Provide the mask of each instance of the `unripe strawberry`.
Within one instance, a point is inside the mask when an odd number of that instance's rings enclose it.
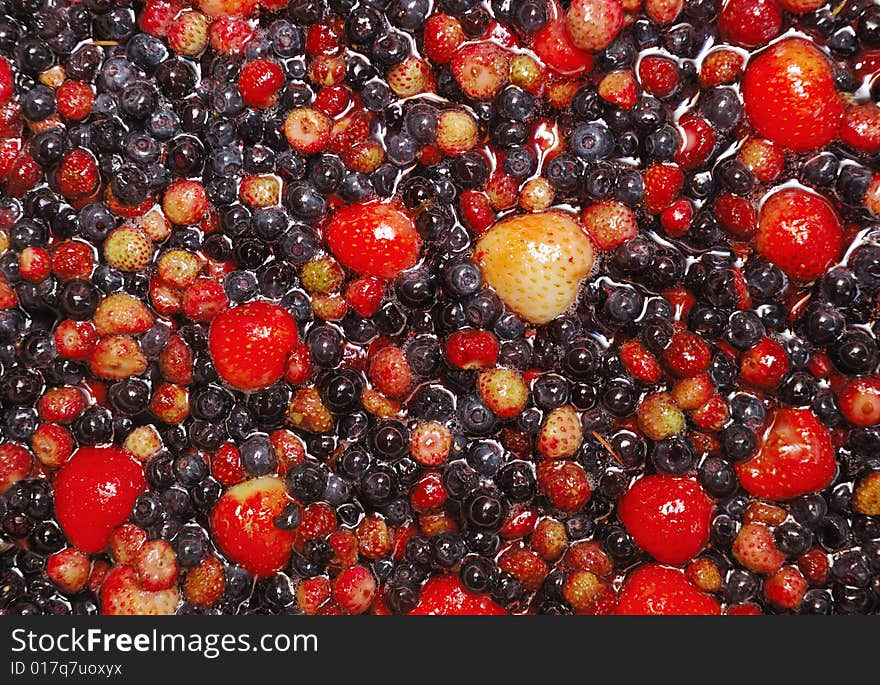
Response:
[[[163,253],[157,264],[157,275],[166,284],[174,288],[184,288],[188,286],[197,278],[202,266],[197,256],[186,250],[178,248],[174,248]]]
[[[546,418],[539,432],[537,444],[537,450],[545,459],[562,459],[572,457],[580,447],[583,441],[583,433],[580,418],[574,408],[568,404],[551,411]]]
[[[146,370],[148,363],[138,344],[133,338],[123,335],[114,335],[101,338],[91,355],[89,359],[89,366],[92,373],[95,377],[111,380],[120,380],[141,374]]]
[[[387,78],[388,84],[394,93],[401,98],[411,97],[430,90],[433,79],[433,75],[430,65],[425,61],[416,57],[410,56],[402,62],[391,68],[388,72]]]
[[[456,156],[475,147],[478,141],[479,131],[476,120],[467,112],[461,109],[449,109],[443,111],[439,117],[435,143],[440,150],[448,156]]]
[[[74,594],[82,590],[88,581],[92,565],[87,555],[74,547],[68,547],[50,555],[46,561],[46,574],[53,583],[66,593]]]
[[[520,414],[525,407],[529,396],[529,389],[518,372],[505,368],[486,369],[480,373],[477,380],[477,388],[484,403],[497,417],[504,419],[512,418]]]
[[[183,422],[189,415],[188,393],[184,387],[169,383],[162,383],[156,389],[150,402],[150,409],[158,419],[169,425],[177,425]]]
[[[172,223],[180,225],[192,225],[198,223],[202,218],[207,210],[208,203],[204,187],[196,181],[182,179],[174,182],[165,191],[162,201],[162,208],[165,215]]]
[[[187,57],[197,57],[206,49],[208,41],[209,20],[202,12],[188,11],[180,14],[174,18],[168,30],[168,41],[171,48],[175,53]]]
[[[660,441],[678,434],[685,428],[685,417],[670,394],[666,392],[658,392],[649,395],[643,399],[637,411],[637,418],[639,427],[645,436],[655,441]]]
[[[732,552],[735,558],[744,566],[750,570],[770,576],[780,570],[785,559],[784,555],[777,549],[772,533],[766,525],[759,523],[748,523],[743,525],[733,543]]]
[[[312,108],[302,107],[291,111],[285,120],[284,132],[288,142],[294,150],[306,154],[315,153],[325,148],[329,140],[332,122],[324,113]]]
[[[280,178],[273,175],[267,174],[263,175],[252,175],[246,176],[242,179],[239,190],[239,196],[243,203],[252,208],[260,208],[276,205],[280,202],[281,188]]]
[[[411,433],[409,449],[413,459],[424,466],[434,467],[439,466],[447,461],[452,443],[452,433],[449,428],[433,421],[419,423]]]
[[[135,566],[142,586],[149,591],[165,590],[176,584],[178,575],[177,557],[171,544],[162,539],[155,539],[144,543],[138,552],[135,562]]]
[[[133,226],[122,226],[112,231],[105,240],[102,247],[105,260],[112,267],[125,272],[133,272],[146,270],[153,260],[154,248],[151,238],[142,230]]]
[[[581,50],[596,52],[603,50],[613,41],[623,26],[624,22],[623,8],[618,0],[573,0],[566,13],[565,26],[574,45]]]

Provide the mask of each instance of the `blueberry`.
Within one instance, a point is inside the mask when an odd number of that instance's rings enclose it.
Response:
[[[571,132],[570,145],[572,151],[581,158],[587,160],[594,160],[603,159],[609,156],[613,148],[613,139],[608,129],[596,123],[581,124]]]

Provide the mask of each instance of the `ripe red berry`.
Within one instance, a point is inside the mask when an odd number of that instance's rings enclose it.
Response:
[[[242,98],[247,105],[258,108],[268,108],[274,106],[278,91],[284,83],[284,75],[280,66],[271,60],[259,59],[248,63],[243,67],[239,76],[238,83]]]
[[[655,564],[648,564],[630,572],[620,592],[616,614],[621,615],[717,615],[721,613],[721,608],[718,602],[710,595],[701,591],[688,580],[683,572]]]

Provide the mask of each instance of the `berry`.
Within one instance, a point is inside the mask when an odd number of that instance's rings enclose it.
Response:
[[[413,615],[502,615],[506,613],[503,608],[487,596],[474,594],[464,588],[458,578],[452,575],[443,575],[433,577],[422,587],[418,604],[414,610],[409,613]]]
[[[232,386],[244,390],[255,390],[268,387],[284,375],[287,358],[298,342],[298,332],[295,320],[287,311],[277,305],[261,302],[253,302],[227,310],[214,318],[209,332],[208,341],[212,359],[219,375]]]
[[[509,57],[507,52],[494,43],[486,42],[479,42],[466,45],[457,51],[451,62],[452,73],[462,90],[468,97],[479,100],[495,98],[507,81],[509,68]]]
[[[592,52],[597,52],[608,47],[617,35],[624,24],[624,15],[623,8],[618,0],[574,0],[567,10],[565,20],[565,27],[575,47],[581,50]]]
[[[795,151],[802,152],[826,145],[836,138],[844,108],[836,89],[830,62],[811,42],[801,38],[788,38],[772,45],[749,62],[743,79],[742,90],[746,113],[752,126],[762,135],[774,142]]]
[[[142,466],[117,447],[80,447],[55,476],[55,506],[57,518],[69,540],[79,549],[88,553],[101,552],[109,543],[110,535],[115,527],[126,521],[136,498],[147,487]]]
[[[620,592],[616,613],[620,615],[717,615],[721,613],[720,604],[711,596],[701,591],[688,581],[683,572],[653,564],[647,564],[630,573]]]
[[[284,85],[284,76],[281,67],[273,61],[261,59],[250,62],[243,67],[238,79],[238,84],[242,98],[247,105],[258,108],[268,108],[273,106],[277,98],[277,91]]]
[[[508,306],[523,317],[535,323],[547,323],[567,309],[576,299],[581,280],[590,272],[593,265],[593,251],[588,239],[575,220],[565,213],[555,211],[514,217],[497,222],[482,238],[476,248],[474,259],[480,265],[485,280]]]
[[[621,499],[619,506],[619,516],[638,546],[659,562],[672,565],[682,565],[696,557],[708,542],[714,503],[694,479],[662,475],[648,475],[638,480]]]

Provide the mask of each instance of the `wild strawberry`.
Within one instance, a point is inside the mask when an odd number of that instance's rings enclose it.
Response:
[[[441,475],[436,471],[426,471],[411,488],[409,496],[413,510],[419,513],[423,513],[440,509],[448,499],[448,494],[444,488]]]
[[[392,543],[387,524],[380,515],[367,515],[356,528],[356,534],[358,538],[360,554],[370,559],[378,559],[388,555],[391,550]]]
[[[624,14],[622,6],[618,0],[574,0],[569,6],[565,18],[565,26],[574,46],[581,50],[596,52],[603,50],[613,41],[623,26],[624,22]]]
[[[231,443],[226,443],[220,447],[210,460],[212,475],[222,484],[226,486],[234,485],[246,480],[247,476],[241,463],[241,457],[240,452],[236,446]]]
[[[538,434],[537,451],[546,459],[560,459],[572,457],[580,447],[583,441],[583,435],[580,418],[573,407],[568,405],[553,409],[547,416]]]
[[[87,359],[93,352],[98,342],[98,336],[94,324],[88,321],[80,321],[64,320],[57,325],[53,334],[53,338],[57,351],[60,356],[81,361]]]
[[[507,612],[487,596],[474,594],[464,588],[457,576],[449,574],[431,577],[421,589],[419,603],[410,615],[503,615]]]
[[[277,92],[284,84],[285,80],[283,70],[276,62],[264,59],[259,59],[247,63],[242,69],[238,79],[238,86],[245,104],[251,107],[260,108],[271,108],[277,100]]]
[[[283,475],[293,466],[303,462],[305,458],[305,448],[301,438],[297,436],[294,432],[286,429],[279,429],[271,433],[269,437],[272,446],[275,452],[278,463],[278,472]]]
[[[544,64],[555,72],[561,75],[575,77],[580,76],[590,71],[593,67],[593,57],[589,52],[579,49],[575,44],[566,26],[566,21],[559,6],[554,2],[556,18],[551,20],[534,36],[532,47],[535,53]]]
[[[202,265],[197,256],[193,253],[180,248],[173,248],[162,254],[157,263],[156,274],[162,282],[173,288],[184,288],[194,282],[201,270]]]
[[[504,523],[499,531],[499,535],[506,540],[514,540],[522,538],[530,534],[534,529],[538,520],[538,511],[534,507],[523,504],[515,504],[510,507],[507,517]],[[569,462],[544,462],[547,464],[548,474],[552,470]]]
[[[720,615],[721,607],[713,597],[701,591],[688,581],[683,572],[655,564],[647,564],[629,573],[620,591],[616,614],[621,615]]]
[[[292,349],[285,368],[284,378],[294,385],[300,385],[308,381],[313,370],[313,366],[310,353],[309,348],[303,341],[295,345]]]
[[[660,212],[671,204],[676,198],[682,189],[684,181],[684,175],[677,165],[669,164],[653,164],[644,171],[644,204],[646,209],[655,214]]]
[[[163,590],[152,592],[144,589],[139,580],[136,569],[130,565],[115,565],[106,575],[100,589],[101,613],[105,615],[172,615],[177,610],[180,600],[179,592],[176,586]]]
[[[567,570],[584,570],[589,571],[601,577],[609,576],[613,570],[613,561],[596,540],[576,542],[568,548],[562,560],[562,567]]]
[[[18,138],[9,138],[0,140],[0,182],[5,181],[21,153],[22,147],[22,140]]]
[[[789,276],[804,281],[811,281],[823,274],[828,266],[839,258],[844,242],[843,230],[835,210],[825,199],[814,193],[798,188],[787,188],[772,194],[765,200],[760,213],[755,245],[760,253]]]
[[[371,139],[356,143],[342,152],[344,163],[350,170],[367,174],[371,173],[377,169],[385,159],[385,152],[381,142],[375,139]]]
[[[481,369],[496,365],[499,349],[499,344],[494,334],[488,331],[480,330],[461,330],[453,333],[447,337],[444,348],[447,359],[454,366],[461,369]]]
[[[671,372],[679,378],[688,378],[697,376],[707,370],[711,361],[711,351],[709,345],[696,333],[685,331],[673,335],[669,345],[663,352],[663,361]]]
[[[499,558],[498,565],[501,570],[511,574],[516,577],[527,591],[536,591],[544,581],[549,571],[548,564],[535,553],[522,547],[509,547]]]
[[[610,251],[634,237],[638,234],[638,227],[633,211],[622,203],[615,200],[607,200],[590,205],[584,209],[581,215],[581,222],[598,250]]]
[[[138,20],[140,27],[147,33],[153,36],[160,37],[165,37],[173,19],[181,10],[184,6],[184,3],[173,0],[147,0]]]
[[[797,566],[811,584],[816,585],[821,585],[826,582],[830,569],[830,565],[827,554],[819,548],[815,547],[797,559]]]
[[[349,108],[351,101],[351,92],[347,86],[341,85],[322,87],[317,94],[314,103],[314,107],[330,117],[335,117],[340,115]]]
[[[645,13],[655,24],[663,26],[673,23],[682,11],[684,3],[683,0],[645,0]]]
[[[565,552],[568,546],[568,537],[563,522],[550,518],[544,518],[539,521],[534,530],[530,543],[531,549],[548,562],[557,562]]]
[[[675,157],[675,162],[683,169],[688,170],[702,165],[708,158],[715,146],[716,138],[713,128],[705,119],[694,115],[685,115],[679,121],[679,128],[681,135],[681,143]],[[667,206],[670,201],[667,196],[671,193],[672,198],[679,193],[683,181],[674,168],[667,165],[658,167],[654,165],[651,169],[655,169],[656,179],[651,179],[658,184],[658,195],[657,200],[651,203],[660,206]],[[664,186],[678,187],[673,191],[667,190],[663,191]],[[646,201],[646,206],[651,207]]]
[[[68,425],[82,412],[86,405],[84,396],[80,389],[72,387],[60,387],[48,390],[40,399],[37,405],[40,417],[47,421]]]
[[[168,29],[168,41],[172,50],[179,55],[187,57],[198,57],[207,47],[210,20],[199,11],[185,11],[173,19]]]
[[[319,576],[319,577],[304,579],[297,585],[296,592],[296,600],[298,608],[306,615],[314,615],[330,596],[331,590],[330,582],[326,577]]]
[[[397,96],[402,98],[411,97],[430,90],[433,79],[433,73],[429,64],[425,60],[411,56],[389,69],[387,76],[388,85]]]
[[[370,570],[363,565],[356,565],[345,569],[334,579],[332,591],[333,597],[349,614],[362,614],[369,608],[376,594],[376,582]]]
[[[0,57],[0,104],[6,104],[12,97],[14,93],[15,79],[15,75],[9,61],[4,57]]]
[[[202,218],[207,210],[208,203],[204,187],[197,181],[181,179],[171,184],[165,191],[162,201],[162,209],[165,215],[172,223],[180,225],[192,225],[198,223]]]
[[[213,51],[222,55],[229,55],[241,52],[245,47],[255,36],[255,30],[250,21],[240,16],[228,16],[216,19],[211,23],[209,31],[209,41]]]
[[[718,48],[710,51],[704,58],[700,67],[699,78],[701,85],[708,88],[735,83],[741,75],[744,67],[744,59],[741,54],[733,50],[725,48]]]
[[[371,200],[339,208],[324,227],[324,236],[329,248],[344,266],[362,275],[386,279],[391,279],[415,264],[419,257],[421,242],[412,219],[400,206],[384,202]]]
[[[838,400],[841,412],[846,420],[853,425],[867,427],[880,423],[880,381],[875,377],[867,377],[850,380],[839,393]]]
[[[320,55],[313,58],[308,65],[308,76],[310,81],[314,84],[320,87],[327,87],[342,83],[345,77],[346,65],[346,61],[344,57],[340,55],[336,56],[328,56]]]
[[[313,387],[302,387],[295,394],[288,407],[287,417],[294,426],[311,432],[320,433],[330,430],[333,424],[333,417],[324,404],[317,389]]]
[[[161,436],[153,425],[146,425],[144,426],[139,426],[131,431],[125,439],[123,445],[123,449],[141,462],[146,462],[160,451],[163,447],[163,442]]]
[[[49,254],[44,248],[28,246],[20,253],[18,261],[19,267],[19,273],[23,280],[32,283],[38,283],[46,279],[51,274],[51,259]]]
[[[624,343],[618,351],[621,361],[628,373],[635,379],[644,383],[654,383],[658,381],[661,375],[661,369],[656,357],[652,354],[638,341],[632,340]]]
[[[663,229],[669,237],[682,237],[689,231],[694,215],[694,207],[692,202],[684,197],[675,201],[660,213],[660,222]]]
[[[222,285],[216,281],[205,278],[198,278],[186,288],[183,294],[182,303],[183,312],[191,319],[202,322],[210,322],[228,306],[228,299]]]
[[[183,586],[185,599],[194,605],[204,607],[210,607],[222,598],[226,583],[223,565],[216,556],[209,556],[196,567],[187,573]]]
[[[547,323],[567,309],[575,300],[582,280],[593,267],[593,249],[587,236],[571,216],[559,210],[507,218],[495,224],[479,241],[474,256],[475,261],[481,266],[485,280],[508,306],[523,317],[534,323]]]
[[[262,208],[280,204],[281,186],[280,180],[277,176],[268,174],[244,176],[239,187],[239,197],[244,204],[251,208]]]
[[[771,338],[765,337],[756,345],[743,353],[740,362],[740,373],[744,381],[757,387],[767,390],[771,390],[777,387],[789,369],[789,362],[787,353],[782,345]]]
[[[146,369],[148,364],[147,360],[136,340],[128,336],[122,335],[111,335],[100,339],[89,357],[89,367],[93,375],[99,378],[110,380],[120,380],[143,373]]]
[[[154,415],[161,421],[169,425],[177,425],[183,422],[189,415],[188,393],[184,387],[169,383],[162,383],[156,387],[149,406]]]
[[[463,191],[459,198],[459,207],[464,223],[474,234],[481,235],[491,226],[495,219],[495,213],[485,193],[471,189]]]
[[[707,558],[698,558],[687,566],[685,571],[687,579],[697,587],[705,592],[717,592],[721,590],[722,586],[722,577],[719,568],[714,562]]]
[[[677,89],[679,81],[678,68],[674,61],[665,57],[650,55],[640,59],[638,66],[638,77],[644,90],[654,96],[660,98],[668,97]]]
[[[337,54],[341,50],[342,32],[342,20],[336,21],[334,17],[312,25],[306,30],[305,45],[306,54],[313,57],[320,55],[330,56]]]
[[[32,466],[32,457],[29,451],[20,445],[10,442],[0,444],[0,494],[6,492],[10,486],[26,477],[30,474]]]
[[[407,361],[406,356],[401,348],[391,345],[381,349],[371,357],[369,371],[369,378],[378,391],[392,398],[398,398],[406,394],[413,382],[413,376],[412,371]]]
[[[492,207],[496,210],[503,210],[512,208],[516,205],[520,181],[500,171],[496,171],[490,177],[486,185],[486,194]]]
[[[854,491],[851,501],[851,505],[854,511],[867,516],[875,516],[880,515],[880,472],[875,471],[868,474],[859,482]]]
[[[323,257],[318,259],[312,259],[303,266],[301,273],[301,281],[303,286],[308,292],[325,294],[337,290],[345,279],[345,273],[339,264],[330,257]]]
[[[631,109],[636,103],[638,95],[637,83],[633,72],[629,70],[618,70],[606,74],[599,83],[598,88],[599,96],[607,102],[623,109]]]
[[[424,466],[435,467],[447,462],[452,444],[452,434],[449,428],[433,421],[418,423],[410,436],[410,453],[415,460]]]
[[[725,231],[733,238],[737,240],[748,240],[754,236],[758,229],[758,213],[753,203],[747,198],[727,193],[719,195],[715,200],[713,207],[715,214]]]
[[[94,92],[89,84],[80,81],[66,80],[58,89],[56,96],[56,106],[58,113],[67,118],[76,121],[84,119],[90,114],[94,100]]]
[[[758,138],[748,138],[740,148],[737,157],[754,175],[757,180],[762,183],[769,183],[779,177],[785,166],[785,157],[779,147],[768,141]]]
[[[509,53],[495,43],[486,41],[468,44],[458,50],[451,61],[452,73],[465,95],[476,100],[492,100],[507,82],[509,71]]]
[[[257,6],[257,0],[198,0],[197,4],[204,13],[212,17],[222,17],[235,15],[246,16],[250,14]]]
[[[518,372],[504,368],[486,369],[480,373],[477,380],[477,388],[484,403],[496,416],[502,419],[508,419],[518,416],[525,407],[529,396],[529,389]]]
[[[792,566],[786,566],[764,581],[763,588],[764,595],[767,600],[778,608],[789,610],[795,610],[802,604],[805,593],[808,587],[807,581],[799,570]]]
[[[384,295],[384,283],[378,279],[371,277],[361,277],[350,281],[345,290],[345,299],[356,313],[363,317],[369,317],[376,313]]]
[[[97,162],[94,156],[84,148],[75,148],[64,155],[56,172],[56,180],[59,191],[65,197],[69,199],[79,199],[94,193],[98,186],[100,179]]]
[[[800,152],[824,146],[836,138],[844,108],[836,88],[831,63],[810,41],[800,38],[788,38],[772,45],[749,62],[742,84],[742,92],[746,113],[752,125],[761,135],[789,149]]]
[[[645,436],[655,441],[660,441],[678,434],[684,429],[685,421],[683,414],[670,394],[666,392],[656,392],[645,397],[639,406],[637,412],[637,418],[639,427]]]
[[[165,379],[173,383],[187,385],[192,382],[192,369],[194,358],[193,352],[180,335],[172,335],[159,355],[158,361],[160,370]]]
[[[117,447],[80,447],[58,472],[55,478],[55,509],[57,519],[70,542],[86,553],[102,552],[108,544],[113,529],[127,520],[135,500],[146,487],[143,469],[141,465]]]
[[[94,321],[98,334],[102,336],[118,334],[137,334],[146,332],[153,324],[154,319],[146,305],[140,300],[125,293],[114,293],[101,301],[94,315]]]
[[[173,547],[165,540],[158,539],[145,542],[138,552],[134,563],[137,570],[140,582],[145,589],[150,591],[163,590],[170,588],[176,584],[178,575],[177,559]]]
[[[540,462],[537,471],[537,479],[540,490],[554,507],[568,514],[580,511],[590,498],[591,490],[586,474],[581,466],[571,461],[553,460]]]
[[[746,523],[741,528],[731,548],[734,557],[744,566],[750,570],[767,575],[772,575],[779,571],[785,559],[784,555],[777,549],[772,533],[766,525],[759,523]]]
[[[475,119],[467,112],[461,109],[449,109],[443,111],[439,117],[435,143],[442,152],[448,156],[456,156],[475,147],[478,141],[479,130]]]
[[[768,428],[764,432],[758,451],[753,458],[736,466],[741,484],[751,495],[772,500],[784,500],[824,489],[832,480],[836,471],[835,453],[830,433],[810,410],[782,408],[773,414]]]
[[[286,358],[297,344],[298,336],[296,322],[286,310],[276,305],[263,302],[253,302],[226,310],[214,319],[209,332],[208,342],[211,355],[218,373],[230,385],[243,390],[252,390],[267,387],[278,380],[284,374]]]
[[[542,177],[538,177],[529,180],[521,187],[518,202],[519,206],[524,210],[528,212],[541,212],[550,208],[554,201],[555,197],[555,192],[548,180]]]
[[[858,151],[872,154],[880,151],[880,106],[872,102],[859,105],[850,105],[845,111],[839,134],[841,139],[845,144]]]
[[[73,547],[67,547],[49,556],[46,561],[46,574],[54,584],[66,593],[74,594],[82,590],[88,581],[92,565],[87,555]]]
[[[308,154],[320,151],[326,146],[330,136],[331,120],[323,113],[315,109],[303,107],[293,110],[288,116],[284,125],[284,132],[291,147],[300,152]]]
[[[456,51],[466,38],[460,22],[455,18],[446,14],[438,13],[428,18],[424,27],[424,45],[425,55],[436,64],[444,64],[451,61]]]
[[[766,45],[779,34],[782,28],[782,11],[777,0],[727,0],[718,17],[718,27],[723,36],[732,43],[744,47],[752,48]]]
[[[616,608],[617,598],[611,586],[592,572],[584,570],[577,570],[568,575],[562,587],[562,595],[565,600],[578,615],[603,615],[612,614]]]
[[[223,494],[211,513],[210,524],[214,540],[228,558],[258,576],[270,575],[284,567],[288,560],[295,532],[278,528],[274,522],[290,500],[283,482],[274,476],[264,476],[232,486]]]
[[[94,250],[91,245],[78,241],[65,241],[56,244],[52,251],[52,272],[63,282],[73,279],[88,279],[91,275],[95,265]]]

